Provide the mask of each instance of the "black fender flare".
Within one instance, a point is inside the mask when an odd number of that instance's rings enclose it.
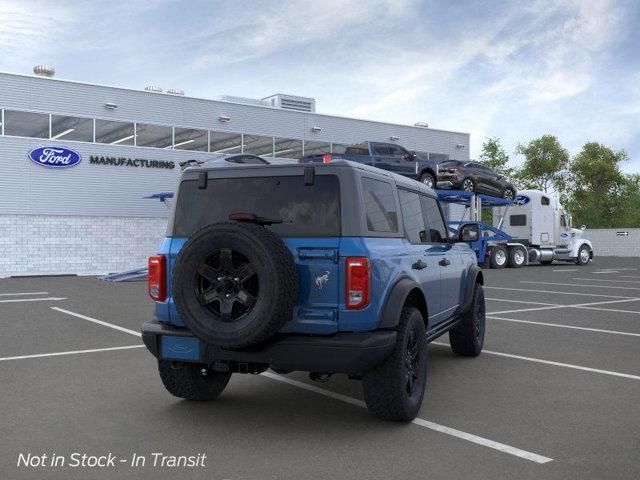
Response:
[[[405,277],[399,280],[392,288],[387,298],[385,305],[383,309],[378,328],[392,329],[397,327],[403,307],[408,296],[414,289],[418,289],[422,293],[419,284],[411,278]],[[425,326],[427,321],[425,316]]]
[[[467,274],[466,284],[461,311],[462,314],[468,311],[472,303],[474,290],[476,283],[484,284],[483,274],[480,267],[477,265],[472,265],[469,270]]]
[[[420,169],[418,176],[419,179],[424,173],[428,173],[433,176],[434,180],[437,181],[437,177],[436,173],[432,167],[430,166],[424,166],[424,167]]]

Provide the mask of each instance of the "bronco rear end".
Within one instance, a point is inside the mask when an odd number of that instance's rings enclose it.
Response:
[[[353,170],[347,163],[314,167],[299,165],[192,167],[183,172],[173,207],[167,235],[158,254],[149,260],[149,293],[156,305],[156,319],[143,325],[143,338],[148,349],[161,361],[161,371],[190,364],[214,377],[234,373],[259,373],[270,367],[278,371],[303,370],[319,375],[339,372],[359,375],[389,354],[395,342],[395,331],[376,330],[381,303],[371,300],[371,277],[369,256],[364,243],[342,236],[351,230],[353,207],[347,197],[357,194],[352,187]]]

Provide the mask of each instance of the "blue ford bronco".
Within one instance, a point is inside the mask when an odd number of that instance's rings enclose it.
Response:
[[[362,381],[365,404],[372,413],[387,420],[410,421],[418,414],[424,394],[427,372],[427,343],[448,332],[452,350],[458,355],[478,356],[483,346],[485,323],[483,277],[473,252],[464,241],[477,240],[477,226],[463,225],[455,237],[449,235],[435,193],[421,182],[365,165],[340,160],[325,164],[239,164],[230,162],[194,164],[183,170],[161,252],[149,259],[149,294],[155,302],[156,319],[143,324],[142,335],[146,347],[157,358],[161,380],[171,395],[192,400],[212,400],[223,392],[233,372],[258,374],[270,368],[277,373],[307,371],[313,380],[323,381],[336,372]]]

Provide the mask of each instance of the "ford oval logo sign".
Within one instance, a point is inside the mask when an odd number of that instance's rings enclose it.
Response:
[[[515,201],[513,202],[517,205],[526,205],[528,202],[529,204],[530,199],[528,196],[524,195],[517,195]]]
[[[81,162],[82,158],[80,154],[70,149],[62,147],[41,147],[31,150],[28,155],[30,160],[36,164],[46,167],[59,168],[65,168],[74,166]]]

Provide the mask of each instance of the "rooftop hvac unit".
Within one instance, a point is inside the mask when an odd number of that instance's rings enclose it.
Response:
[[[274,107],[304,112],[315,112],[315,99],[307,97],[302,97],[278,93],[263,99],[263,100],[267,101],[269,105]]]
[[[186,93],[182,90],[178,89],[169,89],[168,91],[167,89],[167,94],[180,96],[184,96],[185,94]]]
[[[161,87],[152,85],[147,85],[149,86],[145,86],[144,89],[146,91],[157,93],[161,93],[163,91]]]
[[[42,65],[38,65],[33,68],[33,70],[34,74],[38,76],[52,78],[55,74],[55,68],[50,66]]]
[[[228,95],[220,95],[217,99],[222,101],[249,105],[264,106],[268,106],[271,104],[263,100],[245,97],[234,96]]]

